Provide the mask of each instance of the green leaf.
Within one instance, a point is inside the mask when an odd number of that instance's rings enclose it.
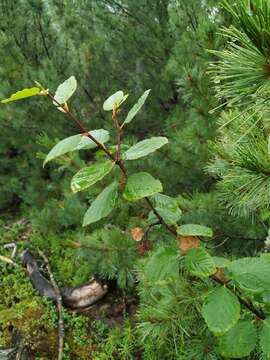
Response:
[[[266,261],[270,262],[270,253],[261,253],[260,256],[260,258]],[[269,228],[268,231],[269,233]]]
[[[50,151],[46,157],[45,162],[44,160],[43,167],[50,161],[69,152],[84,149],[91,149],[97,146],[94,142],[87,137],[81,134],[75,135],[62,140],[55,145]],[[109,140],[109,132],[103,129],[94,130],[89,132],[92,136],[96,138],[99,142],[104,143]]]
[[[215,273],[216,269],[214,261],[207,251],[202,248],[193,248],[188,251],[186,256],[185,258],[186,266],[189,272],[194,275],[203,278],[203,277],[207,277]]]
[[[230,358],[241,359],[244,357],[249,355],[254,349],[256,345],[257,338],[256,334],[256,330],[254,326],[251,322],[247,321],[240,321],[235,325],[227,332],[220,338],[219,348],[221,355],[226,358]]]
[[[76,91],[77,85],[76,77],[72,76],[71,77],[61,84],[58,87],[55,94],[54,98],[59,104],[63,104],[67,102],[67,101],[73,94]],[[55,105],[59,105],[56,103],[55,101]]]
[[[268,259],[261,257],[253,258],[244,258],[237,260],[231,262],[227,269],[232,279],[238,283],[241,288],[248,291],[255,293],[259,293],[270,290],[270,277],[265,275],[270,273],[270,263]]]
[[[170,224],[174,224],[178,221],[179,221],[182,215],[182,211],[179,209],[177,200],[173,198],[163,194],[157,194],[153,196],[152,196],[151,200],[153,200],[153,204],[155,208],[165,221],[166,223]],[[152,210],[148,216],[148,222],[152,224],[156,222],[158,220]]]
[[[124,95],[123,91],[118,91],[112,95],[105,101],[103,105],[103,109],[106,111],[110,111],[114,109],[112,108],[116,108],[120,106],[122,102],[124,102],[126,99],[128,95]]]
[[[92,203],[91,205],[85,214],[83,222],[83,226],[85,226],[98,221],[103,218],[109,215],[110,212],[112,211],[116,204],[116,202],[118,195],[118,184],[115,180],[114,182],[105,188],[97,197]]]
[[[168,143],[168,139],[165,137],[152,137],[152,138],[141,141],[136,144],[127,150],[123,155],[124,159],[127,160],[133,160],[146,156],[151,153],[155,151],[163,146]]]
[[[270,354],[270,318],[267,318],[267,319],[263,321],[262,328],[260,334],[260,345],[263,352],[265,354],[269,356]]]
[[[81,170],[74,175],[71,181],[71,188],[74,193],[81,191],[85,189],[99,181],[107,175],[113,168],[115,164],[115,163],[109,160],[105,162],[96,164],[82,168]]]
[[[27,88],[19,91],[11,95],[11,97],[7,99],[5,99],[1,101],[3,104],[18,100],[34,96],[38,95],[40,93],[40,89],[37,87],[33,87],[31,88]]]
[[[239,319],[240,315],[240,304],[236,296],[225,287],[219,287],[209,293],[204,302],[202,310],[202,315],[206,322],[209,329],[216,335],[222,335],[236,324]]]
[[[179,267],[178,252],[176,248],[170,247],[161,247],[151,256],[147,260],[143,271],[147,278],[147,280],[153,284],[156,282],[159,283],[163,282],[165,280],[170,280],[179,281]]]
[[[180,210],[178,206],[178,202],[177,199],[174,198],[167,195],[161,194],[159,193],[152,196],[151,199],[156,207],[167,209],[167,210],[172,211]]]
[[[75,150],[87,150],[92,149],[97,147],[97,144],[86,136],[82,136],[80,141],[78,145]],[[97,140],[101,143],[106,143],[109,139],[109,133],[107,130],[101,129],[96,129],[98,130],[93,130],[88,132]]]
[[[220,268],[224,268],[229,266],[231,263],[231,261],[225,258],[221,257],[215,257],[214,255],[213,259],[215,263],[216,267]]]
[[[179,227],[178,226],[177,232],[179,235],[186,236],[198,236],[211,237],[213,236],[213,232],[211,228],[202,225],[194,224],[186,224]]]
[[[145,172],[140,172],[135,174],[134,174],[129,177],[123,193],[124,198],[129,201],[136,201],[142,198],[153,195],[159,192],[162,192],[163,190],[161,182],[157,179],[156,179],[149,174]]]
[[[144,104],[151,90],[152,89],[149,89],[144,92],[144,93],[139,99],[137,103],[132,107],[127,116],[123,124],[127,124],[131,122],[132,120],[140,110]]]

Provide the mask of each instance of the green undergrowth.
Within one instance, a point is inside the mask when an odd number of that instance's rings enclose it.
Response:
[[[11,347],[13,337],[15,333],[19,333],[24,347],[27,348],[31,355],[31,359],[54,359],[57,352],[57,338],[58,334],[57,327],[57,310],[53,303],[38,296],[30,281],[21,267],[5,269],[1,263],[1,275],[0,284],[1,288],[0,303],[0,348],[4,348]],[[100,320],[88,313],[81,315],[69,310],[64,310],[65,335],[64,359],[132,359],[133,353],[139,349],[135,336],[135,325],[125,318],[124,314],[111,324],[105,310],[101,309],[98,313]],[[113,303],[111,305],[103,306],[104,309],[115,306]]]
[[[179,248],[174,238],[160,226],[155,226],[149,230],[146,237],[141,241],[135,241],[129,234],[134,227],[146,228],[147,208],[140,203],[127,215],[127,208],[119,210],[115,217],[117,225],[103,224],[85,229],[67,222],[59,216],[59,223],[54,222],[54,214],[61,214],[61,206],[55,208],[46,202],[42,214],[33,209],[25,209],[25,218],[12,222],[8,218],[0,223],[0,239],[1,255],[10,257],[12,251],[2,248],[4,244],[15,242],[17,246],[17,254],[14,261],[18,264],[15,268],[0,260],[0,349],[11,346],[13,333],[18,330],[23,342],[35,359],[53,359],[57,351],[57,312],[54,304],[40,297],[34,289],[21,263],[19,255],[24,249],[29,249],[41,267],[42,263],[38,254],[38,248],[47,254],[56,280],[59,286],[76,286],[88,281],[92,276],[109,285],[109,294],[100,302],[88,310],[78,314],[69,310],[64,311],[66,333],[65,338],[65,359],[111,359],[176,360],[185,359],[212,360],[220,359],[217,349],[217,341],[207,328],[200,313],[203,298],[212,285],[209,280],[199,281],[186,273],[179,260]],[[258,248],[263,246],[264,230],[260,222],[242,222],[242,227],[236,226],[236,220],[227,215],[214,194],[197,194],[178,196],[177,201],[183,212],[182,218],[184,223],[189,223],[192,219],[198,223],[203,223],[213,228],[216,236],[204,245],[218,256],[231,256],[240,250],[250,256],[250,244],[257,238]],[[49,206],[52,215],[46,218],[45,214]],[[43,215],[45,224],[40,226]],[[227,242],[219,247],[227,237]],[[119,220],[124,214],[123,223]],[[241,240],[242,248],[238,249]]]
[[[0,261],[0,335],[0,348],[11,347],[14,332],[18,332],[24,345],[35,359],[53,359],[57,351],[57,310],[53,303],[39,296],[34,289],[20,261],[19,254],[23,249],[29,248],[38,261],[38,265],[42,265],[36,249],[40,249],[47,253],[55,278],[60,286],[73,286],[81,284],[94,275],[103,281],[111,283],[108,296],[99,303],[81,314],[65,309],[64,314],[66,334],[65,339],[65,359],[94,359],[98,360],[113,359],[181,359],[181,354],[194,336],[199,340],[201,332],[195,334],[194,330],[199,323],[202,332],[208,332],[199,313],[200,296],[204,291],[204,286],[198,285],[192,290],[180,268],[177,258],[178,248],[172,238],[158,227],[150,232],[146,243],[135,242],[127,233],[114,226],[108,226],[89,234],[72,230],[56,233],[40,234],[28,221],[20,220],[9,226],[2,222],[0,233],[0,246],[15,241],[17,245],[17,254],[14,260],[18,265],[15,267]],[[1,254],[10,258],[10,250],[2,249]],[[209,333],[211,345],[214,340]],[[139,223],[134,218],[132,225]],[[193,300],[196,293],[199,301]],[[171,257],[169,264],[167,256]]]

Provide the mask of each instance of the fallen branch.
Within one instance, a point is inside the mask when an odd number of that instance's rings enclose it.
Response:
[[[63,303],[64,306],[69,308],[76,309],[87,307],[92,305],[105,296],[108,290],[107,286],[101,284],[93,278],[86,283],[75,287],[68,287],[60,288],[60,292],[62,297]],[[55,290],[50,281],[43,276],[39,270],[39,268],[35,259],[32,255],[29,250],[22,251],[21,258],[27,269],[27,272],[31,280],[34,287],[40,295],[52,300],[56,302],[57,296]]]
[[[43,259],[45,263],[50,279],[50,281],[53,287],[54,291],[56,295],[56,300],[58,312],[58,360],[62,360],[64,347],[64,341],[65,331],[64,327],[63,310],[62,296],[59,288],[54,278],[48,259],[44,253],[40,250],[38,252]]]

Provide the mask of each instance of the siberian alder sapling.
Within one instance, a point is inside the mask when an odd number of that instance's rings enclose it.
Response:
[[[76,123],[80,130],[80,134],[71,136],[61,141],[51,149],[44,162],[44,166],[50,161],[69,152],[97,148],[107,155],[107,160],[98,160],[93,163],[82,168],[74,175],[71,181],[71,188],[74,194],[88,188],[112,173],[115,177],[111,183],[107,186],[103,190],[92,203],[84,216],[83,225],[86,226],[104,218],[116,207],[120,194],[127,202],[133,202],[144,199],[151,209],[149,216],[149,225],[153,226],[153,216],[157,217],[155,225],[163,225],[180,243],[180,267],[186,270],[191,278],[195,277],[204,281],[208,278],[223,286],[214,288],[209,281],[210,292],[203,299],[202,315],[211,331],[218,337],[220,353],[225,357],[240,357],[248,355],[255,346],[256,340],[249,341],[250,335],[256,334],[251,315],[255,315],[257,319],[264,320],[266,315],[253,301],[260,302],[262,307],[266,301],[265,296],[270,285],[264,274],[270,271],[270,260],[265,256],[248,259],[242,259],[231,262],[224,259],[212,257],[206,249],[206,244],[201,241],[204,237],[212,237],[212,230],[202,225],[196,224],[186,224],[178,225],[182,213],[174,199],[162,194],[163,188],[161,182],[150,174],[142,171],[129,176],[125,163],[148,155],[165,145],[169,141],[164,137],[154,137],[143,140],[123,151],[122,144],[122,137],[123,129],[132,121],[143,106],[149,94],[150,90],[145,91],[138,101],[129,111],[124,121],[120,122],[118,115],[120,109],[128,96],[121,91],[117,91],[104,102],[103,109],[111,112],[113,121],[117,130],[117,145],[105,146],[109,139],[109,132],[103,129],[88,131],[70,110],[67,102],[76,90],[77,85],[76,78],[72,76],[58,87],[54,96],[45,88],[36,82],[36,87],[25,89],[14,94],[1,102],[6,103],[32,96],[41,95],[50,100],[55,107]],[[252,314],[240,320],[240,308],[246,308]],[[269,327],[263,325],[262,340]],[[265,352],[269,351],[261,339],[262,347]],[[115,168],[120,170],[120,175],[116,172]],[[255,287],[259,281],[260,289]]]

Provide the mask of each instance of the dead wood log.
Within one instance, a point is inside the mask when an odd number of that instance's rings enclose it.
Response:
[[[99,283],[96,279],[92,278],[89,282],[75,287],[66,287],[60,288],[60,292],[63,300],[63,305],[68,308],[77,309],[85,307],[92,305],[105,296],[108,290],[107,285],[103,285]],[[21,254],[21,258],[23,263],[26,267],[27,272],[30,278],[34,288],[37,290],[40,295],[57,302],[57,295],[53,286],[49,280],[44,276],[40,272],[37,262],[30,252],[29,250],[24,250]]]

